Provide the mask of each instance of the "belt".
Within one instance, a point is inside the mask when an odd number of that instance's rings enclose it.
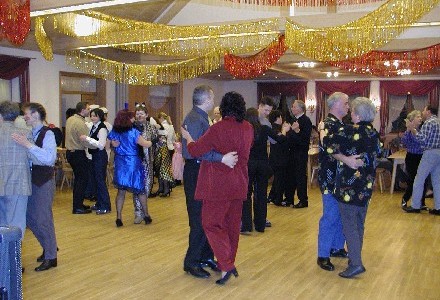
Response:
[[[200,164],[201,162],[201,160],[195,159],[185,159],[185,162],[188,163],[195,163]]]
[[[86,150],[81,150],[75,149],[73,150],[66,150],[66,152],[72,152],[70,153],[77,152],[82,152],[80,151],[84,152]]]

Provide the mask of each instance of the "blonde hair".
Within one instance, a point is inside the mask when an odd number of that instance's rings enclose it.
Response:
[[[171,119],[167,114],[163,112],[159,112],[158,115],[157,119],[158,118],[159,119],[163,118],[164,119],[171,125],[172,124]]]
[[[414,110],[412,111],[409,113],[408,113],[407,118],[409,121],[413,121],[419,114],[421,116],[422,115],[420,111],[418,110]]]

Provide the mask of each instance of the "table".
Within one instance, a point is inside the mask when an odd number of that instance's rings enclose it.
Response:
[[[391,183],[390,190],[390,194],[393,194],[394,190],[395,180],[396,176],[397,166],[405,163],[405,159],[407,151],[405,150],[400,150],[387,157],[393,160],[393,165]]]
[[[315,146],[314,146],[310,148],[309,147],[308,154],[308,159],[307,170],[308,186],[312,185],[311,184],[310,180],[312,171],[312,158],[317,155],[319,154],[319,147]]]

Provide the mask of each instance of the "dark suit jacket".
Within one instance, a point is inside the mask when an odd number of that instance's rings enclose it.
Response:
[[[232,169],[220,162],[212,162],[204,160],[201,163],[195,195],[195,200],[212,200],[216,201],[233,200],[246,200],[248,185],[248,163],[250,150],[254,135],[253,128],[251,124],[246,121],[238,122],[233,118],[226,117],[209,128],[204,135],[195,142],[187,144],[188,150],[191,156],[198,157],[212,150],[225,154],[232,151],[237,151],[238,155],[238,162]]]
[[[304,152],[308,152],[309,148],[312,128],[312,124],[309,118],[304,114],[299,118],[297,120],[299,124],[300,131],[301,132],[297,133],[291,130],[287,133],[287,139],[288,137],[290,151],[297,152],[295,151]]]

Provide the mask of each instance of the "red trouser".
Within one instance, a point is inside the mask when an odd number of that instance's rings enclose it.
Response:
[[[235,200],[215,201],[203,200],[202,211],[202,225],[204,230],[218,263],[218,267],[225,272],[229,271],[235,268],[235,259],[238,247],[243,200]]]

